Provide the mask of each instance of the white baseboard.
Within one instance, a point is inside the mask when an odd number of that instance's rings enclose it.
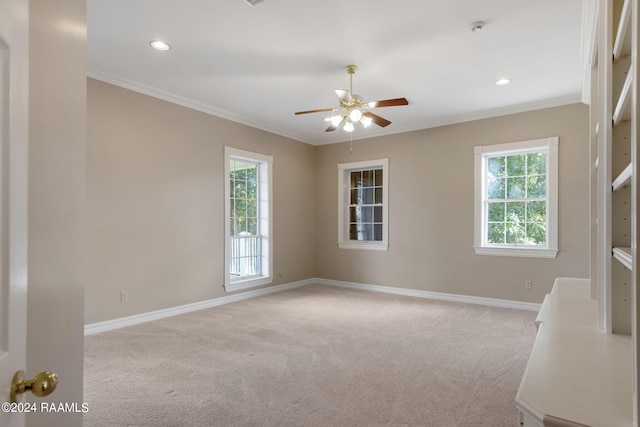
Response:
[[[184,305],[149,312],[85,325],[84,332],[85,336],[122,328],[138,324],[161,319],[231,303],[243,300],[300,287],[315,283],[315,279],[308,279],[306,280],[249,291]]]
[[[305,280],[253,290],[194,303],[169,308],[85,325],[84,332],[85,336],[117,329],[209,308],[296,288],[315,284],[408,296],[498,307],[532,311],[540,311],[541,304],[499,299],[445,293],[410,289],[317,278],[312,278]]]
[[[516,309],[530,311],[539,311],[542,304],[508,300],[446,293],[385,286],[323,279],[317,278],[314,283],[331,286],[393,294],[407,296],[432,299],[497,307]]]

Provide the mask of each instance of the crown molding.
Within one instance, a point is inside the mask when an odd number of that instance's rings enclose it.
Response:
[[[427,120],[413,126],[379,130],[375,135],[367,134],[358,135],[354,133],[346,134],[342,137],[338,136],[335,140],[325,141],[314,140],[263,124],[255,122],[227,111],[215,108],[191,99],[183,97],[146,85],[124,79],[92,69],[87,69],[87,76],[94,79],[146,95],[189,108],[260,130],[312,145],[317,146],[374,138],[444,126],[526,112],[548,108],[583,102],[582,94],[573,94],[565,96],[512,106],[486,110],[467,114],[456,115],[435,120]]]
[[[257,129],[312,145],[316,143],[301,136],[246,119],[233,113],[204,104],[189,98],[179,96],[148,85],[144,85],[139,83],[95,70],[89,68],[87,71],[87,77],[139,93],[156,98],[188,108],[195,110]]]

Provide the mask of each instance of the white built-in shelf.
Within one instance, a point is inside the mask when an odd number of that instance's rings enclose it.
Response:
[[[516,397],[516,403],[520,413],[533,423],[523,425],[548,425],[608,427],[631,427],[633,416],[632,402],[629,394],[632,387],[632,341],[630,336],[615,335],[602,333],[597,326],[597,301],[590,297],[590,281],[586,279],[557,278],[550,296],[545,300],[537,320],[539,328],[534,346]],[[562,424],[551,424],[546,422],[549,418],[567,420]]]
[[[631,15],[632,9],[631,4],[631,0],[625,0],[622,9],[613,49],[613,54],[614,62],[622,57],[631,55]]]
[[[624,265],[627,269],[631,270],[633,266],[633,260],[631,251],[631,247],[615,247],[612,251],[614,258]]]
[[[632,84],[633,80],[632,75],[632,69],[630,68],[628,72],[614,111],[613,118],[613,122],[614,126],[618,124],[623,121],[630,120],[631,118],[630,104]]]
[[[632,164],[628,164],[627,166],[618,176],[612,183],[612,190],[617,191],[630,184],[631,180],[632,172]]]

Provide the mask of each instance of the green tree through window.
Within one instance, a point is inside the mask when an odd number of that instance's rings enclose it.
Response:
[[[487,211],[487,243],[492,244],[546,245],[547,233],[547,173],[546,169],[547,159],[544,151],[503,156],[487,157],[486,171]]]
[[[231,236],[246,235],[259,235],[258,190],[258,165],[240,160],[231,160],[230,173],[231,206],[230,225]]]

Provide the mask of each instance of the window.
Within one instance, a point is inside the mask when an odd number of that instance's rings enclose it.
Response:
[[[474,147],[475,191],[475,229],[474,246],[476,254],[487,255],[555,258],[557,251],[557,185],[558,163],[558,137],[495,145]]]
[[[235,291],[272,283],[271,239],[272,233],[271,220],[272,216],[271,201],[271,173],[272,157],[240,150],[225,146],[225,259],[225,291]]]
[[[388,159],[341,164],[338,164],[339,223],[338,244],[340,248],[351,249],[384,250],[388,249],[388,204],[387,200],[388,182]]]

